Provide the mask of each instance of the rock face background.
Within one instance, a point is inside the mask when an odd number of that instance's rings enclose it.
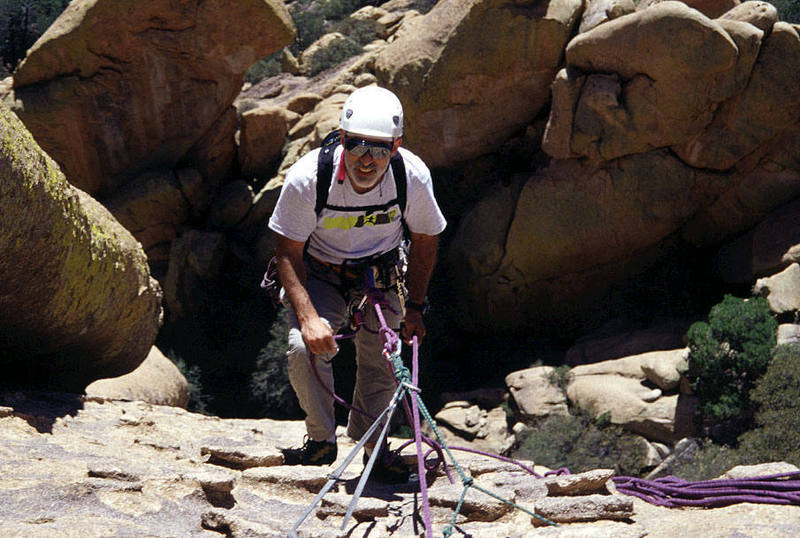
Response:
[[[246,67],[295,39],[286,5],[278,0],[149,2],[134,9],[122,0],[74,0],[4,85],[0,113],[0,390],[0,463],[5,491],[0,520],[3,533],[159,534],[167,525],[180,535],[281,536],[327,479],[327,469],[284,469],[277,448],[300,442],[301,422],[221,418],[184,412],[192,380],[177,370],[171,357],[199,366],[218,416],[251,416],[265,412],[249,400],[248,385],[257,362],[268,385],[286,383],[269,325],[277,315],[256,287],[275,243],[266,226],[287,168],[337,125],[340,106],[355,88],[377,83],[397,91],[406,106],[406,144],[432,165],[439,198],[450,222],[430,292],[434,307],[423,355],[423,393],[448,441],[501,453],[534,421],[580,408],[636,434],[652,477],[669,473],[671,463],[696,449],[691,426],[693,398],[685,383],[685,329],[727,291],[764,294],[779,321],[778,343],[798,342],[800,301],[800,31],[765,1],[686,2],[443,0],[423,15],[413,0],[396,0],[359,10],[350,21],[372,21],[377,37],[363,53],[313,77],[305,76],[314,56],[343,40],[343,34],[324,36],[296,58],[283,51],[283,74],[243,87]],[[601,522],[571,524],[562,535],[665,536],[797,533],[797,514],[783,507],[740,506],[678,515],[615,495],[604,470],[571,479],[536,482],[503,466],[470,461],[469,473],[545,513]],[[414,534],[415,492],[369,491],[351,534]],[[468,499],[462,529],[476,535],[558,535],[490,500]],[[359,467],[308,524],[320,536],[340,521]],[[431,498],[437,523],[446,523],[461,490],[439,475]],[[536,361],[573,367],[561,387],[553,366],[532,366]],[[84,392],[85,396],[24,392],[34,387]],[[578,499],[553,493],[589,483]],[[521,422],[508,424],[511,404]],[[340,459],[352,443],[342,437]]]
[[[678,249],[712,248],[744,231],[799,193],[796,141],[798,72],[785,72],[783,61],[793,62],[800,49],[797,28],[777,20],[773,7],[750,1],[713,20],[680,2],[663,2],[580,33],[566,47],[565,66],[554,79],[552,105],[542,147],[555,160],[525,180],[517,199],[504,202],[512,217],[500,233],[484,229],[478,249],[470,245],[478,229],[495,214],[503,192],[481,201],[463,221],[454,245],[455,263],[466,291],[465,303],[480,326],[517,325],[527,329],[534,320],[574,324],[577,319],[596,316],[610,286],[650,264],[663,262]],[[763,90],[767,87],[786,89],[785,109]]]
[[[219,183],[228,176],[235,157],[236,114],[231,104],[241,88],[244,73],[251,64],[291,40],[295,32],[284,3],[255,0],[230,6],[222,2],[150,2],[141,10],[121,1],[74,1],[32,48],[28,57],[16,70],[5,100],[14,112],[3,106],[2,248],[2,364],[9,367],[4,386],[40,386],[80,391],[91,381],[130,373],[150,354],[163,320],[162,301],[171,241],[192,237],[187,222],[208,210]],[[186,380],[178,373],[182,387],[169,386],[168,376],[149,376],[165,386],[143,390],[163,394],[150,401],[186,404]],[[191,265],[202,278],[218,261],[213,241],[205,256],[193,255]],[[240,26],[239,32],[230,32],[230,25]],[[218,210],[223,219],[231,212]]]
[[[275,244],[266,227],[287,167],[337,125],[340,106],[354,88],[377,83],[394,89],[406,103],[406,144],[432,164],[439,198],[450,221],[432,287],[431,337],[424,347],[427,383],[468,389],[483,384],[505,385],[505,376],[534,362],[579,364],[683,347],[684,330],[726,291],[749,290],[758,279],[780,274],[798,260],[800,173],[799,37],[797,25],[779,21],[774,7],[766,2],[652,3],[499,0],[441,1],[425,14],[410,0],[396,0],[358,10],[349,21],[372,21],[377,37],[362,53],[312,77],[304,75],[313,56],[343,38],[326,35],[295,59],[283,51],[284,72],[254,85],[241,85],[246,66],[288,44],[296,34],[283,2],[150,2],[145,10],[130,10],[123,1],[74,1],[34,47],[6,85],[3,98],[75,186],[94,196],[140,243],[151,272],[162,288],[166,323],[160,329],[111,331],[121,339],[141,338],[128,352],[137,357],[107,374],[125,373],[145,359],[157,330],[160,349],[199,365],[223,415],[256,414],[257,406],[242,397],[276,314],[256,287]],[[57,333],[46,312],[29,308],[30,326]],[[795,325],[795,303],[772,301],[783,323]],[[8,341],[30,339],[12,314],[6,314]],[[765,295],[792,286],[792,272],[757,290]],[[491,423],[489,410],[481,408],[467,429]],[[24,200],[8,197],[14,214],[23,214]],[[92,320],[113,317],[113,311],[93,308]],[[46,290],[27,282],[25,288],[46,298]],[[50,281],[34,265],[35,282]]]

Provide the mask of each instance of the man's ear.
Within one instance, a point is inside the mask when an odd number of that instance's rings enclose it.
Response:
[[[397,153],[402,143],[402,137],[401,137],[394,139],[393,145],[392,152],[391,156],[395,156]]]

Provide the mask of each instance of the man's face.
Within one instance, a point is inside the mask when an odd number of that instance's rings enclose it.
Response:
[[[400,139],[389,141],[349,134],[343,132],[343,143],[345,147],[344,156],[344,163],[346,172],[355,191],[361,193],[369,191],[379,183],[389,164],[391,158],[397,151],[401,143]]]

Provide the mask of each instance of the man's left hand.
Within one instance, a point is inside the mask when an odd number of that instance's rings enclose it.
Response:
[[[419,344],[425,335],[425,326],[423,320],[422,313],[416,310],[408,309],[405,316],[402,334],[402,338],[407,344],[411,343],[413,337],[416,336]]]

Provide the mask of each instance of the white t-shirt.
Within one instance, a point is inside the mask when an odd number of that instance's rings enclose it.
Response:
[[[391,165],[387,170],[380,183],[365,194],[356,194],[346,176],[342,182],[337,180],[344,165],[342,161],[343,148],[340,144],[335,150],[333,160],[334,166],[327,204],[336,208],[325,207],[318,216],[315,211],[318,149],[313,150],[302,157],[289,169],[277,204],[269,222],[270,229],[292,240],[303,242],[308,241],[308,251],[314,258],[337,265],[348,259],[356,259],[383,253],[397,247],[402,239],[401,215],[411,232],[436,236],[444,230],[446,221],[435,199],[430,172],[421,159],[404,147],[399,150],[404,160],[407,178],[407,192],[406,207],[402,215],[397,203],[386,206],[397,197]]]

